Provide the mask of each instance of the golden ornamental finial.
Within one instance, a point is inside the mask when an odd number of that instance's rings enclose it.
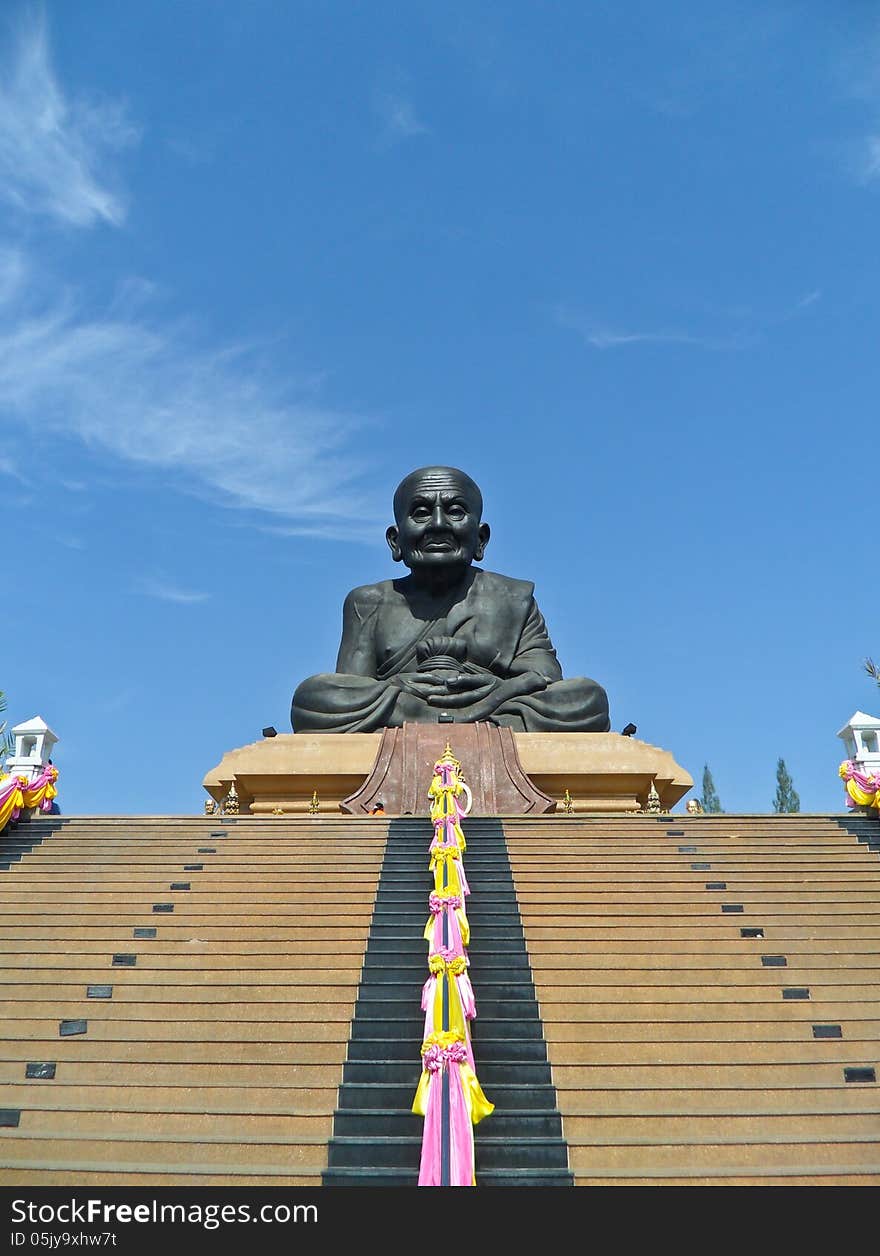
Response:
[[[309,813],[314,815],[318,814],[320,806],[317,791],[313,789],[313,794],[308,809]]]
[[[645,811],[650,814],[661,814],[661,801],[654,782],[652,778],[652,780],[646,803]]]
[[[436,762],[437,766],[447,764],[453,767],[457,772],[461,773],[461,762],[455,757],[448,739],[446,745],[444,752]]]

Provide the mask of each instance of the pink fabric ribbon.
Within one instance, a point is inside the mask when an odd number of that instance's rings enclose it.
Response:
[[[474,1143],[473,1128],[465,1097],[459,1064],[464,1060],[452,1058],[452,1053],[463,1044],[457,1044],[446,1052],[438,1048],[429,1048],[429,1052],[436,1050],[440,1054],[431,1057],[433,1066],[428,1063],[428,1051],[425,1056],[426,1067],[431,1068],[432,1074],[424,1126],[418,1186],[440,1186],[442,1182],[441,1143],[442,1070],[445,1066],[449,1080],[450,1114],[449,1135],[450,1163],[449,1186],[469,1186],[474,1185]]]

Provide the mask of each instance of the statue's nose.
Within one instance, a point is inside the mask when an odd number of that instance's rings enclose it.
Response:
[[[431,526],[434,528],[440,528],[444,526],[445,520],[443,509],[439,502],[435,506],[431,516]]]

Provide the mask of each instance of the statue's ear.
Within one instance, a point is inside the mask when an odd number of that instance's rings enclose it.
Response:
[[[490,537],[490,526],[486,523],[481,523],[478,532],[478,542],[474,556],[476,561],[481,561]]]
[[[402,561],[402,551],[400,547],[398,528],[394,525],[390,525],[386,531],[386,539],[392,554],[393,560],[396,562]]]

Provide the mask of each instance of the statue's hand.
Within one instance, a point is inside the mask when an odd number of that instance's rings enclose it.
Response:
[[[456,694],[449,694],[445,699],[439,696],[427,698],[430,705],[468,707],[468,720],[475,722],[491,715],[509,698],[543,690],[549,683],[546,678],[535,672],[528,672],[502,680],[497,677],[473,676],[466,679],[480,682],[480,688],[472,687]]]
[[[404,691],[429,702],[433,696],[441,700],[446,693],[446,678],[440,674],[428,672],[410,672],[396,674],[392,679],[392,683]]]
[[[502,682],[499,677],[485,673],[464,673],[447,677],[445,690],[427,698],[430,705],[445,706],[451,709],[461,708],[483,700],[495,692]]]

